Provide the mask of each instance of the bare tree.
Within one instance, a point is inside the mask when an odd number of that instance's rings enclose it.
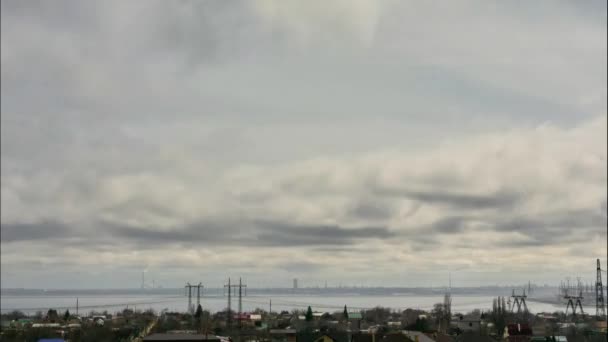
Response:
[[[504,297],[499,297],[493,300],[493,304],[492,311],[490,315],[490,318],[496,330],[497,335],[500,337],[504,334],[504,330],[506,326],[507,314],[507,308],[505,302]]]

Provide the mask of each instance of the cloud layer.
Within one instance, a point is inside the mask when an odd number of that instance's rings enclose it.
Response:
[[[593,276],[593,260],[606,252],[606,3],[556,3],[544,8],[484,1],[441,4],[396,1],[274,2],[96,2],[59,1],[55,3],[2,1],[2,203],[2,286],[34,287],[43,280],[49,287],[102,287],[137,286],[143,268],[170,287],[195,277],[212,284],[230,275],[246,275],[254,285],[287,285],[293,276],[311,284],[325,280],[389,285],[424,285],[442,282],[449,271],[464,284],[528,281],[551,282],[588,268],[582,278]]]

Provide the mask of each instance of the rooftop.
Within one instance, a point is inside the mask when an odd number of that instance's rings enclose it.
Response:
[[[417,336],[419,342],[433,342],[435,341],[423,333],[418,331],[403,331],[403,333],[411,339],[415,341]]]
[[[213,335],[195,334],[167,334],[158,333],[150,335],[144,338],[144,341],[221,341],[218,337]]]
[[[270,332],[270,334],[296,334],[297,332],[297,330],[295,329],[271,329]]]

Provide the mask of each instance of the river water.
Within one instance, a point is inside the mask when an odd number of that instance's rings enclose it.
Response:
[[[99,311],[117,312],[127,308],[138,310],[152,309],[158,312],[164,309],[171,311],[186,311],[188,300],[183,294],[99,294],[57,295],[1,295],[0,300],[0,308],[3,313],[14,310],[18,310],[33,314],[37,311],[46,311],[51,308],[63,311],[69,309],[71,313],[76,313],[76,303],[78,299],[78,312],[82,315],[94,310]],[[396,294],[392,295],[361,295],[353,294],[339,295],[257,294],[244,296],[242,300],[243,311],[251,311],[257,308],[269,310],[272,300],[272,310],[277,311],[299,309],[306,309],[309,305],[316,311],[340,311],[346,304],[350,310],[365,309],[380,306],[397,310],[403,310],[407,308],[428,310],[432,309],[433,304],[443,302],[443,296],[439,294],[435,295]],[[495,296],[490,295],[452,295],[452,311],[465,313],[475,309],[490,310]],[[224,310],[227,306],[227,297],[222,295],[202,296],[201,301],[203,308],[212,312]],[[528,308],[532,313],[564,311],[564,305],[528,301]],[[232,297],[232,310],[238,309],[238,297]],[[586,312],[593,308],[585,308]],[[195,295],[192,303],[196,302]]]

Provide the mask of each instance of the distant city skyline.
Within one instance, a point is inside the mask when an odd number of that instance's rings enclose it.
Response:
[[[212,285],[243,276],[249,286],[291,287],[296,277],[300,287],[358,283],[400,287],[442,285],[464,286],[528,283],[557,285],[567,276],[594,280],[596,257],[606,264],[607,236],[607,57],[606,2],[388,1],[26,1],[1,1],[1,288],[139,288],[143,277],[165,287],[180,287],[188,281]]]

